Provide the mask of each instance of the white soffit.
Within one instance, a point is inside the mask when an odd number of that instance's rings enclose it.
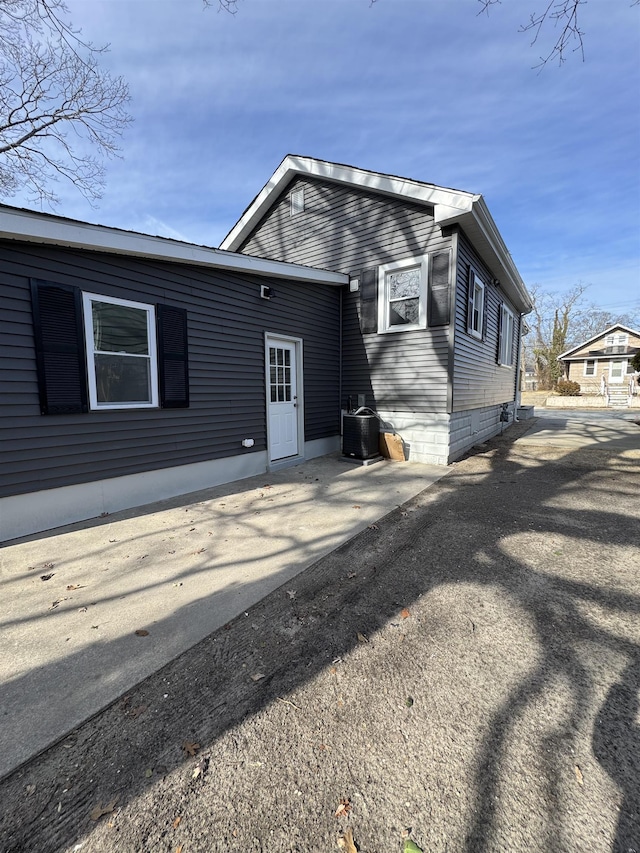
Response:
[[[0,239],[79,249],[177,263],[183,263],[279,278],[340,286],[348,282],[348,275],[316,269],[301,265],[269,260],[165,238],[72,220],[53,215],[0,205]]]

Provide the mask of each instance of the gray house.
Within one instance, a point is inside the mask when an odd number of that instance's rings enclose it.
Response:
[[[287,156],[221,244],[221,248],[255,256],[320,267],[350,276],[342,298],[342,344],[341,407],[360,396],[404,439],[413,460],[447,465],[476,443],[498,432],[505,403],[512,418],[516,399],[522,315],[532,310],[531,300],[482,197],[478,195],[301,156]]]
[[[264,472],[268,469],[339,449],[340,325],[341,288],[348,280],[345,275],[266,260],[2,206],[0,210],[0,541]]]
[[[514,410],[521,316],[532,307],[525,288],[481,196],[306,158],[288,156],[218,249],[104,227],[0,205],[0,541],[241,478],[340,449],[341,411],[361,396],[404,441],[410,460],[446,464],[499,429],[504,407]]]

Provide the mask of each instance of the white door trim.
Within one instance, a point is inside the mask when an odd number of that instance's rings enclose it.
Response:
[[[264,372],[265,378],[265,413],[267,440],[267,455],[269,467],[278,467],[297,463],[304,459],[304,397],[303,374],[303,339],[271,332],[265,332],[265,339],[264,356],[265,368]],[[296,402],[297,454],[294,456],[273,460],[271,456],[271,444],[269,408],[270,398],[269,347],[281,343],[293,345],[295,354]]]
[[[628,360],[625,358],[613,358],[612,356],[609,366],[609,383],[617,384],[621,384],[626,381],[627,375]],[[613,373],[613,368],[614,362],[621,362],[621,373],[619,378],[614,378]]]

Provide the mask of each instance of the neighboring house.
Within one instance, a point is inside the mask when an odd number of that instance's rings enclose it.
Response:
[[[640,332],[617,324],[597,335],[560,355],[558,359],[563,365],[566,379],[579,383],[582,395],[604,395],[611,404],[627,405],[631,396],[629,392],[630,387],[635,386],[633,369],[630,362],[632,358],[640,349]]]
[[[253,475],[340,449],[341,411],[361,397],[404,439],[409,460],[446,464],[498,430],[515,407],[522,314],[531,310],[530,298],[481,196],[305,158],[288,157],[224,242],[228,252],[0,205],[0,340],[4,349],[0,377],[0,539],[6,539]]]
[[[521,317],[532,309],[530,297],[482,197],[478,195],[301,156],[287,156],[221,244],[221,248],[277,260],[318,266],[349,275],[349,287],[344,289],[342,305],[342,373],[340,402],[343,409],[359,398],[380,414],[386,427],[396,429],[408,446],[410,460],[446,464],[500,429],[505,403],[513,416],[518,386]]]
[[[0,343],[0,541],[259,473],[283,460],[301,460],[339,449],[340,321],[341,286],[348,281],[344,275],[238,255],[217,250],[0,206]]]

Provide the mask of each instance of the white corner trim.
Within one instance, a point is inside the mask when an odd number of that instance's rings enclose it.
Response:
[[[102,514],[136,507],[242,479],[267,472],[267,456],[265,450],[221,459],[167,468],[9,497],[0,498],[0,541],[5,541],[51,529],[76,522],[98,517]]]

